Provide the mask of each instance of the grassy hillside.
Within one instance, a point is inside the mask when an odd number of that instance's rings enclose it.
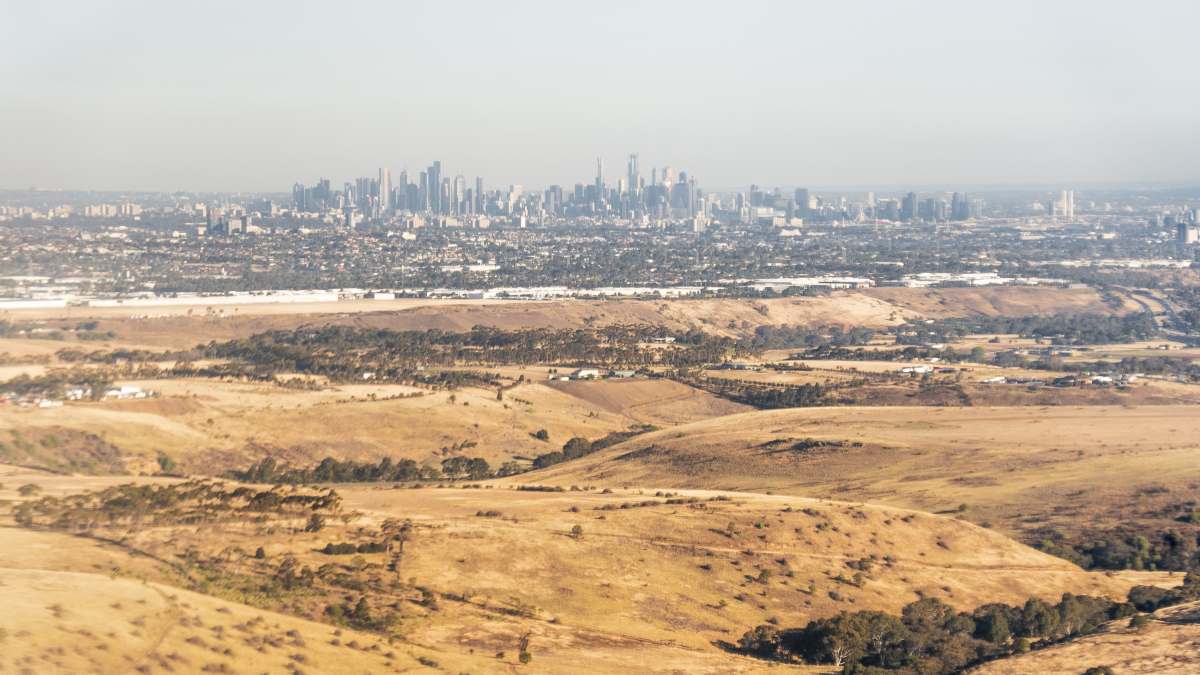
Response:
[[[162,394],[154,399],[75,404],[66,409],[0,409],[0,460],[83,472],[93,465],[103,470],[155,471],[154,460],[160,451],[170,455],[181,470],[208,474],[243,467],[267,454],[298,464],[312,464],[327,456],[351,459],[408,458],[437,465],[445,455],[443,448],[466,447],[461,453],[499,463],[516,455],[535,455],[557,449],[572,436],[595,438],[628,427],[639,420],[540,384],[526,384],[507,391],[503,400],[497,400],[495,391],[468,387],[454,392],[432,392],[399,385],[342,385],[318,391],[291,389],[270,384],[226,382],[200,379],[138,381],[142,387]],[[549,432],[549,442],[537,441],[531,435],[542,428]],[[99,461],[83,462],[98,453],[108,462],[101,468]]]
[[[788,494],[867,501],[935,512],[947,511],[1014,534],[1045,528],[1106,527],[1140,520],[1178,527],[1172,505],[1187,503],[1200,479],[1200,466],[1194,461],[1200,438],[1200,419],[1192,406],[1096,407],[947,408],[818,408],[754,412],[704,421],[643,435],[597,454],[522,478],[557,484],[601,482],[605,484],[774,491]]]
[[[919,597],[936,597],[965,610],[989,602],[1019,602],[1032,595],[1052,599],[1066,591],[1121,598],[1134,579],[1088,572],[957,519],[883,507],[766,495],[693,491],[665,494],[633,489],[544,492],[501,487],[400,489],[341,485],[342,516],[327,518],[320,531],[306,531],[303,518],[276,515],[211,522],[205,527],[147,519],[148,527],[118,520],[80,533],[85,536],[0,528],[5,543],[0,565],[7,594],[18,594],[45,626],[37,631],[52,641],[56,624],[101,635],[117,626],[132,634],[113,655],[135,665],[180,653],[193,664],[230,660],[210,647],[232,648],[234,658],[292,626],[311,650],[299,650],[320,673],[331,661],[370,670],[390,659],[395,669],[425,657],[455,671],[488,672],[508,668],[524,635],[533,658],[529,672],[751,672],[771,665],[728,653],[714,643],[735,641],[746,628],[772,619],[789,626],[844,610],[873,609],[892,611]],[[387,627],[361,635],[311,623],[329,620],[324,607],[362,598],[390,618]],[[386,551],[331,556],[320,551],[329,542],[357,544],[376,540],[390,518],[411,522],[401,561],[390,571]],[[35,481],[46,494],[66,494],[113,484],[113,479],[39,475],[18,471],[7,476],[0,497],[17,500],[15,486]],[[284,567],[315,570],[312,581],[298,589],[263,594]],[[45,640],[15,654],[54,664],[52,642]],[[75,609],[65,596],[89,585],[96,590]],[[267,648],[264,658],[288,659],[294,647]],[[166,642],[138,641],[152,630],[171,635]],[[169,589],[169,585],[205,591],[210,599]],[[197,652],[183,648],[197,634],[204,642]],[[334,650],[354,639],[361,654]],[[263,615],[247,635],[237,626]],[[56,603],[68,609],[64,617],[54,617]],[[149,509],[137,517],[156,519]]]
[[[828,296],[752,300],[730,299],[638,300],[575,300],[539,302],[402,300],[341,302],[312,305],[252,305],[221,307],[209,312],[204,306],[169,308],[73,308],[12,313],[13,320],[45,320],[50,325],[71,325],[83,319],[98,319],[98,331],[115,331],[121,343],[186,349],[202,342],[240,338],[270,330],[307,325],[339,324],[400,330],[436,328],[461,332],[479,324],[501,328],[568,328],[622,324],[662,325],[675,330],[700,329],[721,335],[746,336],[759,326],[784,324],[813,326],[832,325],[878,327],[895,325],[912,318],[943,318],[955,316],[1133,312],[1137,305],[1110,307],[1095,290],[1042,287],[996,287],[931,289],[886,288],[863,291],[837,291]]]

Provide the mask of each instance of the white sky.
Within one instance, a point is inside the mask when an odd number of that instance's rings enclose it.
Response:
[[[373,175],[379,165],[414,173],[439,158],[447,174],[482,175],[488,188],[514,182],[536,187],[590,180],[599,154],[613,183],[624,171],[626,153],[639,152],[643,175],[663,164],[691,172],[707,188],[784,185],[1076,184],[1104,182],[1200,182],[1200,3],[1193,0],[1012,0],[674,1],[575,1],[176,2],[0,0],[0,188],[288,190],[293,181]]]

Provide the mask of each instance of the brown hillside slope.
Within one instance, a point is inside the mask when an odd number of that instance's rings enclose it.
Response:
[[[99,559],[127,568],[137,561],[108,552],[86,541],[62,535],[0,528],[0,580],[5,611],[0,613],[0,626],[6,638],[0,654],[0,672],[51,674],[150,672],[221,673],[287,672],[292,670],[338,674],[424,670],[419,658],[434,658],[458,669],[478,670],[487,665],[486,659],[468,654],[447,654],[410,644],[391,645],[376,635],[343,629],[234,603],[166,585],[105,572],[63,571],[62,566],[84,566]]]
[[[549,382],[548,386],[584,401],[600,410],[622,415],[642,423],[658,425],[672,425],[697,421],[720,416],[750,411],[751,407],[730,401],[693,387],[668,379],[630,379],[624,380]]]
[[[933,511],[967,507],[964,517],[1015,532],[1051,524],[1069,529],[1084,522],[1101,527],[1126,522],[1134,505],[1139,513],[1161,502],[1183,499],[1200,478],[1200,464],[1194,460],[1200,447],[1200,418],[1194,406],[1094,407],[816,408],[753,412],[700,422],[644,435],[593,455],[522,477],[555,484],[593,482],[605,484],[776,491],[791,494],[868,501]]]
[[[687,653],[712,654],[715,640],[735,641],[746,628],[776,617],[783,625],[796,625],[849,608],[895,611],[923,593],[966,608],[992,601],[1020,602],[1032,594],[1054,599],[1066,591],[1122,596],[1131,584],[1124,578],[1084,572],[1065,561],[1041,554],[998,534],[954,519],[881,507],[752,494],[698,491],[658,496],[648,490],[534,492],[505,489],[392,490],[355,487],[342,491],[346,504],[373,519],[411,517],[419,527],[405,555],[406,573],[441,591],[464,589],[480,601],[535,608],[533,629],[540,659],[553,659],[571,671],[571,658],[590,670],[597,661],[634,668],[641,645],[669,644]],[[484,629],[470,613],[414,626],[413,637],[427,644],[450,635],[472,635],[477,652],[502,645],[511,628]],[[865,570],[857,582],[852,564]],[[481,519],[481,508],[499,514]],[[581,528],[578,539],[569,534],[576,524]],[[670,504],[667,499],[700,501]]]
[[[99,318],[99,330],[116,332],[121,343],[188,349],[198,343],[244,337],[272,329],[287,329],[302,325],[344,324],[403,330],[438,329],[460,331],[479,325],[503,328],[569,328],[623,324],[663,325],[674,330],[699,329],[723,335],[748,335],[758,326],[788,324],[813,326],[832,325],[882,327],[921,317],[940,318],[951,316],[1080,313],[1112,313],[1096,290],[1046,287],[997,287],[930,289],[887,288],[862,291],[839,291],[823,297],[802,297],[759,300],[726,299],[499,301],[439,301],[417,300],[372,303],[367,301],[330,303],[321,306],[255,305],[223,308],[221,315],[206,315],[202,307],[191,314],[169,308],[39,310],[31,314],[12,313],[13,320],[32,318],[73,322],[88,318]],[[1115,311],[1135,311],[1137,306],[1127,303]]]
[[[0,408],[0,461],[57,468],[65,465],[65,457],[82,454],[71,440],[86,433],[90,445],[101,445],[121,462],[106,456],[106,466],[125,464],[133,472],[139,464],[153,463],[158,451],[167,452],[184,471],[209,474],[247,466],[268,451],[298,465],[314,464],[324,457],[376,461],[385,456],[438,464],[444,456],[442,448],[471,443],[461,453],[484,458],[496,465],[514,456],[554,451],[573,435],[594,439],[613,431],[624,430],[639,419],[606,410],[570,394],[539,384],[526,384],[507,391],[504,401],[498,401],[494,390],[466,388],[453,392],[430,392],[400,385],[342,385],[319,391],[290,389],[266,383],[243,383],[201,379],[137,381],[142,387],[162,394],[158,398],[117,402],[80,403],[52,409]],[[541,428],[551,433],[548,444],[530,437]],[[76,461],[75,471],[86,471],[85,464]],[[680,415],[687,410],[681,401]]]
[[[451,671],[492,672],[498,667],[470,667],[469,660],[505,652],[504,664],[511,664],[520,635],[531,636],[532,672],[745,672],[772,667],[722,651],[715,641],[734,641],[748,628],[772,618],[787,626],[846,610],[873,609],[895,611],[920,596],[935,596],[965,610],[990,602],[1020,603],[1033,594],[1051,600],[1066,592],[1122,597],[1134,581],[1121,576],[1089,573],[992,532],[955,519],[885,507],[780,496],[692,491],[669,495],[631,489],[542,492],[488,485],[477,488],[393,489],[389,486],[340,485],[345,518],[329,519],[318,534],[279,524],[267,529],[248,524],[213,529],[184,524],[121,531],[122,543],[164,560],[180,560],[184,551],[197,560],[230,560],[229,569],[242,575],[271,574],[287,554],[313,569],[333,564],[369,577],[388,577],[385,552],[333,557],[318,552],[326,541],[369,541],[386,518],[411,519],[413,526],[405,545],[400,575],[406,583],[426,589],[438,602],[421,604],[399,598],[398,653],[415,646]],[[0,567],[158,578],[145,557],[123,562],[112,546],[80,537],[0,528]],[[112,479],[47,476],[38,481],[47,494],[86,490]],[[16,486],[33,478],[17,474],[6,480],[0,496],[14,498]],[[37,580],[15,579],[3,593],[36,591]],[[212,579],[211,588],[226,595],[243,587],[234,574],[229,586]],[[236,620],[220,621],[227,635],[245,613],[232,607]],[[115,602],[130,603],[99,593],[97,612]],[[394,599],[382,590],[371,599],[381,607]],[[263,561],[246,554],[260,546],[266,550]],[[46,608],[57,601],[39,597],[36,602]],[[319,667],[329,657],[312,654]]]
[[[879,288],[863,291],[864,295],[881,300],[928,318],[936,319],[969,316],[1017,316],[1094,313],[1102,314],[1138,311],[1139,305],[1124,299],[1115,310],[1106,303],[1099,293],[1090,288],[1072,289],[1054,289],[1039,287],[974,287],[969,288],[920,289],[910,288]]]

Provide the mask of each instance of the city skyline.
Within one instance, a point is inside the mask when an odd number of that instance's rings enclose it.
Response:
[[[499,184],[549,185],[586,172],[587,157],[603,156],[613,176],[623,173],[625,147],[691,168],[715,190],[755,184],[843,187],[907,185],[1183,184],[1196,182],[1200,135],[1191,117],[1200,100],[1189,44],[1200,10],[1191,3],[1163,0],[1129,12],[1114,3],[1019,3],[985,8],[952,3],[877,3],[837,8],[758,2],[731,12],[721,4],[622,5],[563,18],[561,5],[546,3],[380,6],[368,3],[336,11],[314,3],[261,3],[238,10],[236,22],[218,4],[185,16],[150,3],[124,2],[103,9],[82,3],[6,7],[0,26],[0,71],[9,87],[0,105],[0,126],[7,134],[0,187],[118,190],[269,191],[301,175],[354,175],[359,165],[401,167],[387,158],[433,157]]]

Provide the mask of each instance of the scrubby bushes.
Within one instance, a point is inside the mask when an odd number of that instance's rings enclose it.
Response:
[[[343,543],[328,543],[319,551],[326,555],[344,555],[368,553],[376,553],[385,552],[387,547],[386,543],[380,542],[369,542],[361,544]]]

